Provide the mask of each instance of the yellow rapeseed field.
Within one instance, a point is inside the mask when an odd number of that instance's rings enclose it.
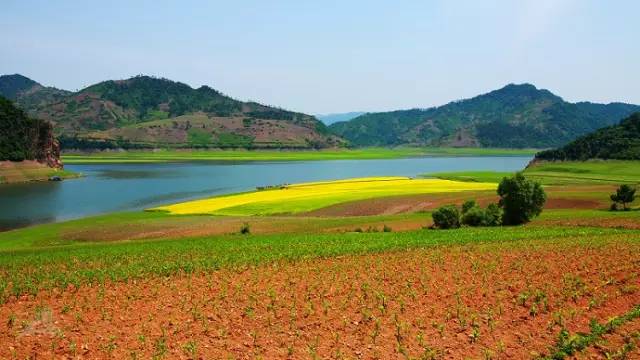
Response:
[[[494,183],[483,183],[463,182],[435,179],[413,179],[405,177],[372,177],[322,182],[315,182],[290,185],[283,189],[264,190],[192,201],[154,208],[149,210],[167,211],[173,214],[205,214],[228,215],[262,215],[292,213],[310,211],[343,202],[388,196],[465,191],[474,190],[492,190],[498,186]]]

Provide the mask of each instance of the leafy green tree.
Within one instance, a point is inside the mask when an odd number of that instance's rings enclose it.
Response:
[[[460,228],[460,213],[458,209],[455,205],[448,205],[439,208],[432,213],[433,222],[435,227],[441,229],[445,229]]]
[[[610,196],[611,199],[614,203],[614,205],[620,203],[625,211],[629,209],[627,205],[631,203],[635,200],[636,196],[636,189],[627,184],[623,184],[617,189],[615,193]],[[618,206],[613,206],[612,209],[617,207]]]
[[[499,185],[497,192],[500,197],[499,206],[503,209],[502,222],[505,225],[517,225],[527,223],[534,217],[540,214],[546,201],[546,193],[539,183],[526,179],[523,173],[519,172],[510,178],[504,178]]]

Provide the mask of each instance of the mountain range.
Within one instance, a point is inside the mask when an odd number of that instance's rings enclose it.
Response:
[[[329,123],[341,119],[328,127],[314,116],[257,103],[236,100],[208,86],[193,88],[186,84],[161,78],[138,76],[123,80],[107,80],[75,92],[44,86],[24,76],[16,74],[0,76],[0,95],[13,101],[31,117],[51,121],[63,148],[139,148],[172,147],[196,148],[200,147],[289,148],[307,148],[414,145],[419,146],[530,148],[549,148],[558,147],[594,130],[615,124],[632,113],[640,110],[640,106],[622,103],[601,104],[586,102],[570,103],[548,91],[529,84],[510,84],[500,89],[468,99],[451,102],[443,106],[384,112],[332,114],[318,117]]]
[[[364,112],[349,112],[345,113],[341,113],[323,114],[314,115],[326,125],[330,125],[334,123],[339,122],[348,121],[366,113]]]
[[[129,79],[104,81],[76,92],[72,92],[44,86],[26,77],[17,74],[0,76],[0,95],[13,101],[32,117],[50,121],[61,140],[63,147],[188,147],[313,148],[332,147],[342,144],[342,140],[329,134],[327,127],[313,116],[251,102],[243,102],[227,96],[207,86],[195,89],[185,84],[165,79],[146,76],[137,76]]]
[[[407,145],[494,147],[517,148],[545,148],[561,146],[581,135],[616,123],[633,112],[640,111],[640,106],[622,103],[601,104],[586,102],[570,103],[547,90],[537,88],[530,84],[510,84],[500,89],[468,99],[456,101],[438,107],[371,113],[364,114],[349,121],[334,123],[329,128],[335,134],[345,139],[355,146],[384,146]]]

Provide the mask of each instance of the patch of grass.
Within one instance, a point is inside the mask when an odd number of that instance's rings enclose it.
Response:
[[[196,128],[192,128],[187,131],[188,139],[188,144],[196,146],[202,146],[207,145],[212,143],[212,134],[208,132],[201,129]]]
[[[505,177],[513,176],[513,173],[507,172],[479,171],[466,171],[462,172],[445,172],[433,173],[422,175],[426,177],[431,177],[448,180],[470,182],[475,182],[498,183]]]
[[[211,214],[240,216],[245,215],[263,215],[305,212],[344,202],[380,197],[399,195],[438,193],[449,193],[474,190],[488,190],[495,189],[495,184],[487,183],[472,183],[433,179],[412,179],[400,177],[387,177],[385,178],[365,178],[289,185],[282,189],[264,190],[191,201],[155,208],[150,210],[168,211],[173,214]]]
[[[326,160],[371,159],[389,159],[431,156],[531,156],[537,151],[533,150],[507,149],[459,148],[417,148],[409,147],[387,148],[374,148],[346,149],[304,150],[282,150],[278,151],[268,150],[185,150],[135,151],[86,154],[63,154],[63,161],[67,164],[73,164],[147,162],[214,161],[303,161]]]
[[[593,184],[611,184],[630,183],[640,184],[640,161],[599,160],[580,162],[542,162],[523,170],[526,176],[547,185],[570,185]],[[425,174],[424,176],[460,181],[483,182],[498,182],[511,173],[484,171],[465,171],[463,172],[448,172]]]
[[[539,180],[545,184],[569,184],[592,183],[613,183],[617,184],[622,183],[640,183],[640,161],[600,160],[592,160],[594,161],[574,162],[542,162],[530,167],[525,170],[525,175]]]

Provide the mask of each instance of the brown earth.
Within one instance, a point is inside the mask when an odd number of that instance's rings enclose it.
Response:
[[[567,239],[561,243],[530,243],[454,246],[423,250],[312,260],[165,278],[155,278],[41,292],[35,297],[26,296],[11,300],[0,307],[0,357],[5,358],[202,358],[334,358],[391,359],[412,357],[457,359],[466,358],[524,359],[548,352],[563,327],[571,332],[588,331],[591,318],[603,322],[612,316],[624,314],[640,302],[640,247],[622,236],[604,245],[578,245],[578,239]]]
[[[437,194],[427,194],[380,198],[362,200],[338,204],[302,214],[299,216],[358,216],[389,215],[433,210],[441,206],[451,204],[461,205],[465,200],[474,199],[482,206],[497,202],[499,198],[490,192],[475,193]],[[548,199],[545,205],[545,209],[595,209],[602,208],[603,204],[599,200],[572,198],[563,198],[553,194]]]

